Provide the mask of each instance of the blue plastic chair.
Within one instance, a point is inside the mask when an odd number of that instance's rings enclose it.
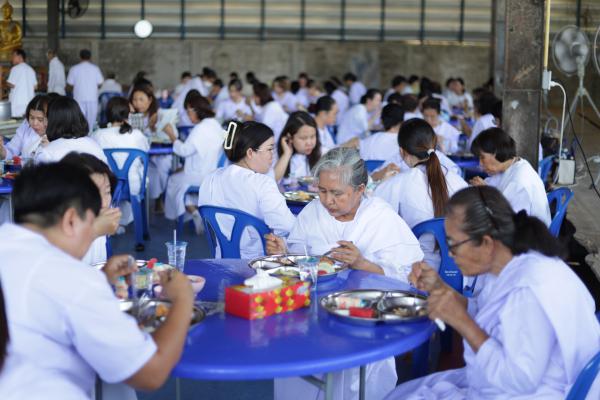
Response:
[[[600,352],[598,352],[588,363],[579,374],[574,384],[571,388],[565,400],[580,400],[585,399],[594,382],[600,371]]]
[[[177,127],[178,131],[179,140],[184,141],[186,140],[189,135],[190,131],[195,127],[193,125],[187,126],[179,126]]]
[[[538,170],[538,172],[543,183],[547,181],[549,173],[553,164],[555,159],[555,155],[551,155],[546,157],[539,163]]]
[[[271,233],[271,229],[261,220],[245,212],[239,210],[221,207],[211,206],[200,206],[199,211],[205,227],[205,234],[211,250],[211,258],[216,257],[216,246],[218,241],[222,258],[240,258],[240,243],[242,234],[245,228],[249,226],[254,228],[260,236],[263,248],[266,252],[266,243],[263,235]],[[231,216],[235,219],[230,240],[223,234],[216,218],[218,214]]]
[[[116,148],[114,149],[105,149],[104,152],[106,154],[109,166],[122,185],[122,190],[120,193],[120,201],[130,201],[134,216],[134,223],[136,242],[136,251],[142,251],[144,247],[143,241],[149,237],[148,226],[148,221],[145,204],[147,200],[145,195],[146,187],[145,183],[146,181],[148,165],[148,153],[137,149]],[[143,171],[139,194],[135,195],[131,194],[128,180],[128,176],[131,166],[136,159],[141,159],[143,166]],[[115,154],[125,154],[128,156],[120,169],[114,157]]]
[[[560,230],[562,224],[565,217],[568,205],[574,194],[571,190],[565,187],[561,187],[554,190],[548,193],[547,196],[550,207],[552,210],[553,203],[556,203],[556,210],[553,216],[549,229],[553,236],[558,237]]]
[[[384,160],[365,160],[365,165],[369,174],[370,174],[382,165],[386,161]]]
[[[123,95],[122,93],[118,92],[104,92],[99,95],[99,107],[100,111],[99,120],[99,125],[104,127],[107,123],[107,105],[109,100],[114,97],[119,97]]]

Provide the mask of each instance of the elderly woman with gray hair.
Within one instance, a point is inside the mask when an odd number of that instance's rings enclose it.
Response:
[[[368,177],[366,167],[357,150],[346,148],[336,148],[325,154],[315,166],[314,173],[319,192],[319,199],[308,204],[298,216],[287,240],[274,235],[267,235],[267,254],[282,254],[287,251],[303,253],[305,247],[310,254],[318,255],[330,251],[330,257],[349,264],[351,268],[381,274],[406,281],[412,264],[423,259],[423,254],[417,240],[408,226],[391,206],[379,198],[366,197],[364,192]],[[395,370],[394,359],[390,358],[367,366],[367,398],[380,399],[394,387],[397,379]],[[317,388],[297,378],[275,380],[275,399],[297,399],[318,398]],[[357,399],[359,374],[358,367],[334,374],[334,399]]]

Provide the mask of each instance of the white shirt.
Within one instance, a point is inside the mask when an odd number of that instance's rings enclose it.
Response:
[[[527,214],[538,218],[548,226],[551,224],[551,216],[545,188],[543,183],[537,172],[533,169],[527,160],[518,158],[505,172],[494,175],[486,179],[487,183],[501,191],[505,198],[509,201],[515,212],[525,210]]]
[[[178,110],[179,116],[179,126],[189,126],[193,125],[193,124],[187,115],[187,112],[184,106],[185,98],[189,92],[194,89],[198,91],[203,97],[207,97],[209,93],[209,89],[203,82],[200,77],[196,76],[186,82],[181,90],[180,94],[177,97],[172,107]]]
[[[331,96],[335,101],[338,106],[337,125],[341,125],[342,118],[346,111],[348,110],[350,102],[348,95],[340,89],[335,89]]]
[[[478,119],[475,123],[473,127],[471,135],[468,142],[468,150],[470,150],[472,144],[475,139],[481,132],[485,130],[496,126],[495,121],[495,117],[491,114],[485,114]]]
[[[66,94],[65,89],[66,84],[65,69],[63,64],[56,55],[49,61],[48,82],[47,89],[48,93],[56,93],[64,96]]]
[[[373,194],[389,203],[406,222],[411,229],[419,223],[434,218],[434,210],[430,187],[425,166],[421,165],[401,172],[377,186]],[[423,235],[419,240],[427,262],[432,266],[438,268],[440,262],[439,251],[435,251],[435,241],[431,235]],[[468,186],[461,176],[451,171],[442,166],[447,187],[449,198],[459,190]]]
[[[223,86],[213,101],[213,110],[216,110],[223,101],[229,100],[229,92],[227,88]]]
[[[369,118],[366,106],[363,104],[356,104],[349,109],[344,115],[338,128],[337,139],[337,143],[342,144],[350,140],[355,137],[364,137],[367,133],[369,129]]]
[[[289,91],[285,91],[280,97],[274,92],[272,92],[272,96],[274,100],[278,102],[287,113],[293,112],[297,110],[297,101],[296,96]]]
[[[23,62],[16,65],[11,68],[7,81],[14,86],[10,91],[9,100],[11,103],[11,117],[22,117],[24,114],[28,103],[32,100],[35,95],[35,88],[38,84],[35,71],[27,63]]]
[[[106,157],[101,147],[95,140],[88,136],[70,139],[60,138],[51,142],[39,152],[35,159],[35,163],[43,163],[58,162],[70,152],[85,153],[93,155],[105,163],[107,163]]]
[[[133,318],[120,311],[118,302],[111,289],[104,274],[65,253],[52,245],[40,234],[10,223],[6,223],[0,227],[0,235],[5,239],[0,242],[0,254],[4,254],[0,268],[10,334],[6,364],[0,378],[0,397],[4,400],[37,399],[90,399],[97,372],[104,381],[112,383],[121,382],[129,378],[150,360],[156,351],[156,346],[150,335],[141,332]]]
[[[33,158],[41,149],[41,138],[29,124],[25,118],[17,129],[15,134],[9,142],[5,144],[6,154],[6,159],[10,159],[14,156],[19,156],[27,158]]]
[[[233,164],[225,168],[221,168],[208,175],[204,180],[200,188],[198,206],[210,205],[237,209],[248,213],[262,220],[273,230],[276,235],[285,236],[291,229],[295,221],[295,217],[289,209],[273,178],[266,175],[257,173],[249,169]],[[241,258],[250,259],[264,255],[260,238],[254,229],[246,229],[242,236],[241,243]],[[233,226],[233,220],[223,217],[222,220],[218,218],[221,229],[225,235],[229,235]]]
[[[318,128],[318,133],[320,142],[322,147],[329,149],[332,149],[336,147],[335,141],[334,141],[333,137],[326,126],[323,128]]]
[[[277,143],[279,138],[286,123],[288,118],[288,115],[277,101],[271,101],[262,107],[261,113],[256,114],[257,121],[262,123],[266,125],[272,129],[274,133],[275,137],[275,143]]]
[[[98,102],[98,87],[103,83],[104,79],[98,66],[88,61],[83,61],[70,68],[67,78],[67,83],[73,87],[73,98],[79,102]]]
[[[436,150],[435,152],[442,166],[460,176],[462,176],[462,172],[460,168],[453,161],[440,151]],[[389,164],[393,163],[400,168],[401,171],[407,170],[410,168],[404,161],[398,152],[395,156],[387,160],[378,170],[385,168]]]
[[[115,80],[116,79],[111,79],[109,78],[104,81],[100,87],[99,92],[99,94],[106,93],[117,93],[122,94],[122,85]]]
[[[461,96],[450,90],[449,89],[444,95],[448,103],[451,108],[458,108],[463,109],[466,100],[468,109],[469,110],[473,110],[473,99],[470,93],[465,91]]]
[[[355,105],[360,103],[362,96],[366,94],[367,90],[365,86],[362,82],[358,81],[352,83],[349,89],[349,100],[351,105]]]
[[[223,101],[217,106],[216,110],[216,114],[215,118],[221,122],[232,120],[242,120],[237,116],[238,111],[239,111],[246,115],[251,115],[252,111],[243,98],[239,102],[235,102],[230,98]]]
[[[364,139],[360,140],[359,150],[362,160],[387,160],[399,154],[398,136],[398,132],[378,132]]]
[[[415,118],[422,119],[423,119],[423,116],[421,112],[417,110],[413,111],[415,112],[405,112],[404,117],[404,121]]]
[[[440,119],[440,124],[433,128],[435,133],[438,137],[438,144],[443,152],[447,154],[451,154],[456,153],[459,149],[459,145],[458,145],[461,132],[459,131],[446,121]]]
[[[225,133],[223,129],[217,120],[213,118],[205,118],[192,129],[184,143],[179,139],[174,142],[173,147],[174,153],[181,157],[185,157],[184,170],[185,174],[191,174],[197,177],[200,183],[206,175],[216,169],[223,150],[222,149]]]
[[[416,238],[404,220],[385,201],[375,197],[364,197],[352,221],[342,222],[331,216],[318,199],[312,200],[300,213],[288,238],[290,252],[304,253],[304,245],[310,254],[319,255],[339,246],[337,242],[341,240],[352,241],[358,248],[366,259],[379,265],[387,276],[406,281],[411,269],[412,264],[423,259],[423,253]]]
[[[146,152],[151,148],[148,140],[140,130],[134,129],[128,133],[119,133],[120,126],[109,127],[95,131],[91,136],[100,146],[103,149],[123,148],[128,149],[137,149]],[[128,175],[129,185],[131,193],[136,194],[140,191],[143,172],[143,165],[140,159],[136,159],[131,166]],[[113,156],[118,167],[122,168],[127,158],[126,154],[115,153]]]

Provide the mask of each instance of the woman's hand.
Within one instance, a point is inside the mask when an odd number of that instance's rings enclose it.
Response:
[[[293,149],[292,140],[290,136],[288,135],[287,134],[281,142],[283,152],[283,156],[290,157],[291,157],[293,153]]]
[[[371,174],[372,179],[376,181],[378,181],[386,179],[391,176],[395,175],[396,173],[400,172],[400,168],[394,163],[391,163],[382,169]]]
[[[98,237],[114,234],[118,228],[122,213],[119,208],[102,208],[98,216],[94,221],[93,228],[97,238]]]
[[[430,292],[427,301],[428,315],[431,320],[439,319],[449,324],[458,330],[465,325],[465,323],[471,319],[467,311],[467,303],[466,299],[448,285],[443,284]]]
[[[287,254],[287,247],[284,239],[276,235],[269,233],[264,236],[266,243],[266,251],[267,255],[283,254]]]
[[[429,292],[444,285],[444,283],[436,271],[426,263],[422,261],[413,263],[411,272],[408,277],[410,283],[411,283],[418,289],[424,291]]]
[[[127,276],[134,272],[138,270],[135,260],[131,256],[127,255],[116,255],[107,260],[105,265],[102,269],[102,271],[106,276],[110,284],[115,284],[120,276]]]
[[[187,276],[176,269],[171,269],[159,272],[160,284],[163,288],[161,294],[173,303],[180,301],[185,301],[193,303],[194,293],[190,282]]]
[[[468,182],[473,186],[486,186],[487,184],[485,180],[479,176],[475,176]]]
[[[341,240],[343,241],[338,241],[339,247],[331,249],[330,254],[331,258],[341,262],[345,263],[354,268],[360,269],[360,265],[365,261],[359,249],[355,246],[353,242],[349,241],[345,241]]]

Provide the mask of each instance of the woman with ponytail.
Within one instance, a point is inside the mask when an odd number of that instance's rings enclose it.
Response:
[[[435,150],[436,144],[436,136],[434,130],[424,119],[412,119],[403,123],[398,134],[398,143],[400,147],[400,154],[404,162],[409,168],[401,172],[379,185],[374,192],[375,196],[383,198],[395,209],[411,228],[423,221],[443,216],[448,198],[457,191],[468,185],[458,174],[442,166]],[[421,246],[425,254],[425,260],[437,269],[439,267],[440,259],[433,237],[425,234],[420,240]]]
[[[285,200],[272,176],[267,175],[271,167],[275,150],[275,143],[273,131],[267,125],[252,121],[241,123],[232,120],[229,125],[224,145],[225,152],[231,164],[225,168],[218,169],[205,178],[200,188],[198,206],[209,205],[237,209],[248,213],[264,221],[276,234],[287,236],[295,222],[295,218],[287,206]],[[264,255],[261,239],[255,230],[246,230],[241,239],[241,258],[249,259]],[[226,236],[231,232],[234,221],[223,220],[220,227]]]
[[[466,367],[438,373],[400,385],[385,399],[564,399],[585,364],[600,350],[600,327],[594,314],[595,308],[594,300],[584,285],[575,274],[560,258],[563,254],[561,244],[550,233],[542,221],[523,212],[515,214],[510,204],[496,188],[483,186],[464,189],[456,193],[448,202],[445,224],[449,252],[464,275],[483,277],[484,286],[476,297],[467,299],[445,284],[434,270],[424,263],[414,264],[410,279],[418,289],[429,292],[428,305],[429,318],[442,320],[463,337],[465,343],[464,356]],[[597,387],[593,387],[587,398],[600,398]]]

